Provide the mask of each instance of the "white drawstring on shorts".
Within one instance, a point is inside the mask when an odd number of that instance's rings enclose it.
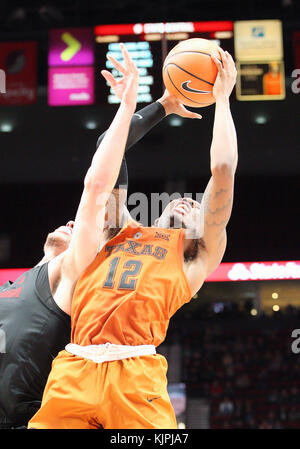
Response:
[[[147,355],[151,355],[156,354],[156,349],[154,345],[140,345],[136,346],[124,345],[118,345],[107,342],[107,343],[100,345],[94,345],[82,346],[75,344],[71,343],[65,346],[65,350],[70,353],[95,362],[96,363],[100,363],[134,357]]]

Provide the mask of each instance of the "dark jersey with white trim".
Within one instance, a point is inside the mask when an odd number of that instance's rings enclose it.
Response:
[[[50,288],[48,276],[48,262],[30,270],[21,275],[14,283],[8,282],[0,288],[0,428],[9,428],[25,425],[40,407],[43,392],[51,367],[52,361],[70,340],[70,316],[61,310],[53,299]]]

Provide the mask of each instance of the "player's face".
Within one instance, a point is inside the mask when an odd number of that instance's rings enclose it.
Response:
[[[48,234],[44,247],[44,252],[50,249],[54,252],[55,256],[61,253],[67,249],[71,241],[74,225],[74,221],[70,221],[65,224],[59,227],[54,231]]]
[[[200,203],[190,198],[182,198],[171,201],[165,209],[162,214],[159,218],[156,224],[158,227],[169,228],[184,228],[190,231],[196,235],[199,231],[201,227],[201,214]]]
[[[110,195],[106,205],[105,222],[104,229],[114,228],[118,228],[122,226],[122,217],[126,200],[127,194],[127,189],[114,189]]]

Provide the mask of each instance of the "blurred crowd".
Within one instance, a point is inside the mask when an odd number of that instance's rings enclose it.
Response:
[[[293,341],[292,334],[293,329],[300,328],[299,310],[289,307],[288,309],[272,315],[253,318],[229,319],[212,318],[199,322],[196,328],[186,327],[180,338],[183,353],[182,360],[182,380],[186,383],[188,396],[207,398],[210,404],[210,427],[214,428],[275,429],[300,427],[300,354],[293,352],[292,345]]]

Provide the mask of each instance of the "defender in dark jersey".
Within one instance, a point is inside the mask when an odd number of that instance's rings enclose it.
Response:
[[[62,226],[48,235],[44,248],[45,255],[42,260],[36,267],[20,276],[14,283],[7,282],[0,289],[0,328],[5,332],[6,340],[5,353],[0,353],[0,428],[8,428],[26,426],[28,421],[40,407],[43,390],[50,370],[52,361],[70,340],[70,309],[71,297],[63,301],[56,293],[61,280],[62,272],[61,254],[65,254],[70,244],[75,222],[68,222],[66,226]],[[160,99],[135,113],[132,118],[125,151],[129,149],[166,116],[173,113],[188,118],[201,118],[200,115],[189,111],[166,91]],[[115,196],[123,193],[126,198],[128,179],[126,162],[124,157],[113,192]],[[121,81],[110,80],[112,87],[118,91],[118,83],[122,83],[121,88],[128,82],[128,77],[124,76]],[[103,133],[98,140],[97,145],[98,149],[107,133]],[[103,73],[104,77],[109,77],[108,72]],[[118,224],[122,224],[121,216]]]
[[[25,425],[27,421],[36,411],[39,407],[43,392],[53,359],[69,340],[70,336],[70,316],[57,305],[53,298],[48,279],[48,263],[44,263],[24,273],[13,283],[6,284],[0,291],[0,325],[5,334],[5,353],[0,354],[0,428],[10,428]]]
[[[84,187],[75,220],[49,234],[44,247],[44,258],[36,267],[25,273],[12,284],[8,283],[0,290],[0,319],[1,337],[5,336],[4,346],[1,350],[0,359],[0,428],[24,427],[39,407],[44,386],[51,368],[51,361],[70,339],[70,313],[71,301],[76,282],[85,269],[95,258],[103,230],[106,203],[115,184],[121,165],[132,117],[135,110],[138,85],[138,73],[125,48],[121,46],[127,69],[126,87],[118,110],[111,125],[96,152],[84,180]]]

